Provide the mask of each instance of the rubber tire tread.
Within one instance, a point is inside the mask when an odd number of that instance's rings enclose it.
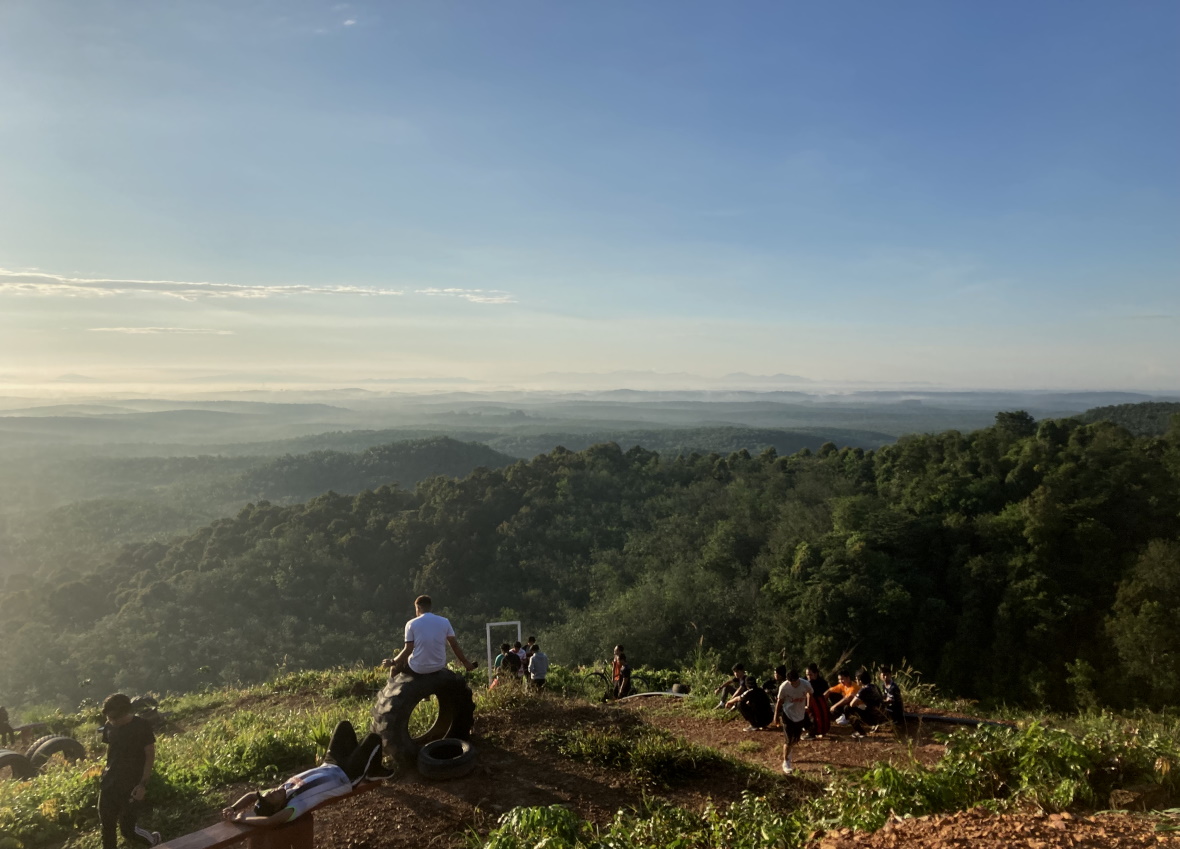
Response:
[[[449,738],[428,742],[420,750],[417,759],[418,771],[425,778],[436,780],[444,780],[462,777],[470,773],[476,765],[477,753],[468,741]],[[440,750],[444,751],[456,745],[460,747],[460,754],[456,757],[441,758],[434,754]]]
[[[36,739],[24,752],[26,758],[27,758],[31,761],[37,749],[45,743],[50,740],[62,735],[54,734],[49,734]]]
[[[87,757],[84,745],[73,738],[63,735],[53,737],[41,745],[29,759],[35,768],[39,770],[44,767],[51,757],[56,754],[62,754],[67,760],[72,761]]]
[[[34,778],[37,774],[37,770],[23,754],[5,749],[0,749],[0,769],[11,768],[13,777],[21,780]]]
[[[372,712],[372,730],[381,736],[386,754],[400,763],[409,766],[414,764],[423,745],[431,741],[447,738],[466,740],[470,738],[474,720],[474,701],[472,692],[463,677],[447,668],[438,672],[422,675],[399,674],[390,678],[378,696]],[[421,701],[433,695],[438,699],[439,713],[434,725],[418,738],[412,737],[409,731],[409,720],[414,709]]]

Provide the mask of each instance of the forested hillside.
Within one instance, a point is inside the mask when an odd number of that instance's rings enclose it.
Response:
[[[422,479],[439,475],[461,478],[480,466],[497,467],[512,463],[514,458],[480,445],[437,436],[382,445],[353,453],[319,451],[308,454],[250,458],[214,456],[124,458],[65,453],[55,457],[32,456],[21,463],[10,464],[3,479],[6,486],[0,496],[0,576],[6,572],[54,570],[59,568],[86,569],[110,555],[117,544],[159,539],[191,531],[219,517],[237,512],[247,502],[265,500],[287,504],[301,502],[328,491],[353,494],[383,485],[397,485],[410,490]]]
[[[1180,415],[1180,402],[1153,401],[1148,402],[1123,404],[1093,408],[1078,416],[1081,421],[1089,423],[1100,421],[1107,421],[1117,424],[1138,435],[1161,435],[1166,432],[1173,416]]]
[[[256,680],[280,667],[316,667],[357,660],[374,662],[397,646],[415,594],[430,592],[478,657],[489,619],[521,618],[557,662],[591,661],[622,641],[638,663],[672,665],[691,657],[701,643],[731,659],[835,662],[845,652],[855,661],[909,661],[952,693],[1000,701],[1072,706],[1101,701],[1166,703],[1180,696],[1180,431],[1175,422],[1165,438],[1136,437],[1113,424],[1034,420],[1024,413],[1002,413],[990,429],[909,437],[873,452],[825,445],[817,452],[676,456],[603,444],[576,453],[564,449],[458,480],[431,477],[412,492],[386,486],[354,496],[327,494],[295,507],[259,502],[182,540],[129,547],[110,564],[36,579],[11,577],[0,600],[0,692],[11,702],[77,698],[113,688],[174,690],[234,679]]]

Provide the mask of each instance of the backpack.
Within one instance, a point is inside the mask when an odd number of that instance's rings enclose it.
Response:
[[[501,667],[515,674],[519,672],[521,668],[521,659],[515,652],[511,650],[505,653],[501,661]]]

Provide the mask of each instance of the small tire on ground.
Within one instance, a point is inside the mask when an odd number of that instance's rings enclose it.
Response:
[[[0,749],[0,770],[10,768],[14,779],[31,779],[37,775],[37,771],[28,758],[22,754],[10,750]]]
[[[476,752],[469,742],[463,740],[446,738],[428,743],[420,749],[417,760],[419,773],[424,777],[435,780],[442,780],[462,777],[470,773],[474,768],[476,761]]]
[[[54,736],[39,746],[29,758],[35,769],[41,769],[55,754],[60,754],[68,761],[72,762],[86,757],[86,751],[84,746],[76,740],[67,736]]]
[[[31,761],[37,749],[48,741],[62,735],[53,734],[49,734],[36,739],[24,752],[26,758],[27,758]]]
[[[473,694],[462,676],[448,669],[424,675],[402,673],[392,676],[378,696],[372,712],[372,730],[382,738],[385,753],[399,763],[409,766],[414,764],[422,747],[427,743],[445,738],[466,740],[470,737],[474,721],[474,705]],[[433,695],[438,701],[438,716],[433,726],[418,737],[411,736],[409,725],[411,715],[418,704]]]

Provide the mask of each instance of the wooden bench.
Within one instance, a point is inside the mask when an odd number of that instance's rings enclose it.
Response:
[[[358,785],[351,793],[329,798],[301,816],[280,826],[266,827],[251,826],[227,821],[222,821],[198,831],[160,843],[158,849],[220,849],[246,840],[248,849],[314,849],[314,812],[328,806],[364,794],[381,786],[386,782],[374,781]]]

